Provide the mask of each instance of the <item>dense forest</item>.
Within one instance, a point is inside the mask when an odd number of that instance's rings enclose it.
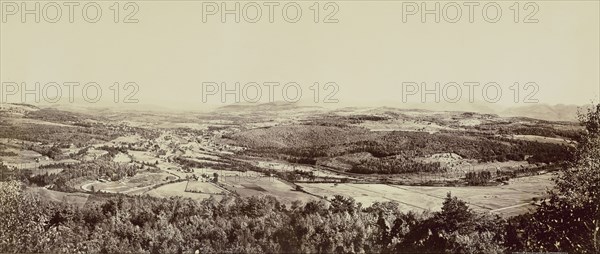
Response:
[[[337,196],[329,203],[321,201],[285,206],[271,196],[243,198],[228,197],[220,201],[210,199],[200,203],[184,198],[161,199],[146,197],[131,197],[120,195],[96,194],[98,201],[91,201],[82,208],[44,201],[20,191],[19,183],[13,182],[3,182],[1,195],[3,206],[0,211],[4,215],[0,219],[0,248],[3,252],[102,253],[194,253],[269,253],[296,252],[335,253],[416,251],[483,252],[499,252],[505,250],[503,227],[507,222],[499,218],[470,211],[465,203],[453,197],[448,197],[441,212],[420,214],[402,213],[394,203],[381,203],[365,209],[351,199]],[[520,238],[511,243],[518,247]]]
[[[481,134],[477,134],[473,137],[467,136],[463,133],[435,133],[394,131],[375,138],[369,137],[365,140],[338,144],[323,144],[318,146],[281,148],[277,147],[254,147],[243,152],[248,155],[268,157],[287,161],[293,163],[315,165],[322,159],[367,152],[373,157],[362,160],[352,166],[349,172],[371,174],[371,173],[388,174],[423,172],[444,172],[438,163],[424,163],[411,159],[417,157],[425,157],[440,153],[455,153],[466,159],[473,159],[483,162],[500,161],[526,161],[530,163],[558,163],[571,162],[574,158],[574,148],[568,145],[511,139]]]
[[[439,162],[433,162],[429,163],[423,162],[419,162],[408,159],[391,156],[392,157],[369,159],[364,160],[359,164],[354,166],[348,171],[354,173],[369,174],[373,173],[384,174],[390,174],[413,173],[421,172],[428,173],[444,172],[446,170],[441,167]]]

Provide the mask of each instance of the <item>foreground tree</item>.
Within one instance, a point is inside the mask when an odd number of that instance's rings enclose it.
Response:
[[[527,249],[539,251],[565,251],[579,253],[600,253],[600,241],[599,237],[600,225],[600,103],[594,107],[579,115],[581,124],[585,127],[586,131],[577,148],[576,160],[573,166],[563,172],[556,180],[556,188],[550,192],[550,198],[542,204],[535,214],[531,217],[522,231],[527,235],[525,245]]]

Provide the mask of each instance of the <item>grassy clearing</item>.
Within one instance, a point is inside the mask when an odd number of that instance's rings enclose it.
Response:
[[[207,194],[222,194],[226,191],[225,190],[210,182],[206,182],[198,181],[190,180],[192,181],[188,181],[188,183],[186,187],[186,191]]]
[[[135,161],[150,163],[153,163],[157,161],[158,160],[156,157],[156,156],[149,152],[143,151],[139,151],[129,150],[128,153],[132,158]]]
[[[552,187],[551,174],[537,176],[525,177],[511,180],[508,185],[485,187],[440,187],[406,186],[379,184],[354,184],[306,183],[300,184],[308,193],[329,198],[335,195],[340,195],[352,197],[365,206],[369,206],[375,202],[398,201],[404,209],[416,211],[429,210],[439,210],[443,200],[448,192],[467,202],[474,210],[485,211],[491,211],[503,215],[512,215],[527,212],[532,206],[533,199],[544,195],[546,188]]]
[[[92,190],[92,186],[95,191],[100,191],[116,193],[125,193],[132,192],[144,187],[152,186],[158,184],[168,182],[176,177],[172,175],[167,173],[153,173],[146,172],[140,173],[132,177],[124,179],[120,181],[103,182],[95,181],[89,181],[85,182],[81,185],[84,190]]]
[[[168,184],[144,193],[145,194],[155,197],[166,198],[173,197],[177,196],[186,198],[190,198],[194,200],[199,201],[209,198],[212,195],[208,194],[196,193],[186,192],[185,189],[188,182],[178,182],[176,183]],[[213,196],[218,199],[220,195]]]
[[[86,203],[90,194],[80,193],[68,193],[50,190],[42,187],[31,187],[26,189],[26,192],[31,193],[41,198],[41,199],[71,204],[79,207],[83,207]]]
[[[285,203],[290,203],[295,200],[299,200],[305,202],[318,199],[318,198],[300,191],[296,191],[292,185],[273,177],[260,176],[258,173],[254,175],[249,175],[237,177],[222,177],[218,180],[230,191],[236,193],[242,197],[266,195],[271,195],[279,198]]]

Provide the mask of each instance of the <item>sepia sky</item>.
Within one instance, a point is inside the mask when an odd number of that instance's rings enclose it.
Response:
[[[233,15],[226,16],[226,23],[221,23],[219,14],[208,16],[204,23],[202,3],[195,1],[135,1],[139,9],[135,17],[139,23],[113,23],[114,14],[109,8],[114,2],[101,2],[102,16],[96,24],[83,21],[80,6],[75,9],[74,22],[69,24],[67,14],[68,8],[63,6],[61,21],[34,23],[32,15],[22,24],[19,14],[6,16],[7,21],[0,24],[0,66],[2,82],[32,83],[97,82],[102,89],[102,104],[111,101],[114,94],[110,87],[115,82],[135,82],[140,87],[135,97],[141,105],[153,105],[175,108],[200,109],[222,104],[219,94],[208,96],[206,102],[202,101],[202,82],[227,82],[232,89],[234,82],[257,82],[262,88],[262,103],[268,100],[268,88],[263,82],[280,82],[280,86],[275,88],[274,100],[283,100],[281,87],[288,82],[298,82],[302,91],[301,102],[322,105],[323,97],[334,90],[324,90],[323,84],[334,81],[340,89],[329,99],[338,99],[340,105],[377,105],[400,106],[406,103],[421,103],[419,94],[410,96],[408,102],[402,99],[402,82],[427,82],[433,90],[434,82],[449,83],[480,82],[473,97],[475,103],[485,101],[480,88],[488,82],[497,82],[503,92],[497,106],[524,105],[523,100],[534,88],[523,90],[526,83],[534,81],[539,89],[530,98],[546,104],[583,104],[599,100],[600,86],[600,12],[599,1],[534,1],[539,8],[533,16],[539,23],[522,23],[535,7],[525,9],[521,1],[519,23],[514,23],[513,1],[497,1],[503,14],[497,23],[486,22],[482,17],[482,2],[475,10],[473,23],[468,22],[468,8],[462,5],[462,15],[458,23],[449,23],[442,17],[440,23],[435,23],[431,14],[423,24],[419,14],[408,16],[404,23],[402,2],[386,1],[348,1],[334,2],[339,7],[334,17],[339,23],[322,23],[324,19],[335,7],[324,8],[325,2],[320,2],[319,24],[314,22],[313,1],[298,1],[303,13],[298,23],[287,23],[281,16],[282,1],[275,10],[273,23],[269,23],[264,2],[257,2],[262,8],[262,17],[257,23],[233,22]],[[309,89],[314,82],[320,82],[319,104],[314,102],[314,90]],[[520,82],[519,102],[514,102],[513,82]],[[460,103],[468,103],[468,87],[463,86]],[[132,10],[121,7],[120,20]],[[81,89],[75,88],[75,98],[81,97]],[[249,17],[254,16],[252,6],[248,6]],[[8,102],[18,101],[17,97],[10,96]],[[426,103],[433,103],[433,96],[429,96]],[[121,90],[120,99],[129,92]],[[225,103],[234,102],[231,95]],[[454,15],[449,7],[448,17]],[[232,8],[235,2],[230,1],[228,6]],[[65,86],[62,97],[68,94]],[[242,7],[249,2],[240,2]]]

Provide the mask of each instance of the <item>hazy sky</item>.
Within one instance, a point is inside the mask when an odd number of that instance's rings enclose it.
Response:
[[[274,88],[273,100],[284,100],[281,87],[288,82],[298,82],[302,91],[301,101],[314,104],[314,82],[320,82],[319,105],[335,87],[324,90],[324,83],[335,82],[339,89],[331,99],[337,99],[340,105],[381,105],[400,106],[404,103],[420,101],[420,90],[403,101],[403,82],[426,82],[431,90],[436,82],[441,82],[440,94],[454,99],[456,86],[442,87],[449,82],[456,82],[462,89],[461,103],[469,103],[467,82],[479,82],[480,86],[474,88],[473,101],[485,101],[481,88],[487,83],[495,81],[503,92],[497,105],[508,106],[521,104],[527,95],[534,93],[530,98],[548,104],[581,104],[599,100],[600,84],[600,24],[599,1],[537,1],[535,6],[519,5],[518,24],[514,20],[513,1],[496,2],[503,12],[497,23],[486,22],[482,16],[484,1],[474,8],[473,23],[469,22],[469,7],[458,1],[462,14],[458,23],[448,23],[455,15],[456,6],[440,2],[440,23],[434,21],[434,15],[427,15],[423,24],[419,11],[403,20],[403,7],[410,8],[406,3],[390,1],[341,1],[325,7],[325,2],[319,2],[319,23],[315,23],[314,1],[296,2],[303,12],[297,23],[286,22],[282,16],[283,2],[274,7],[274,23],[269,22],[269,7],[263,2],[256,2],[263,12],[257,24],[245,21],[254,17],[256,5],[240,2],[240,23],[234,22],[234,15],[226,15],[227,21],[222,24],[220,12],[207,16],[204,23],[202,1],[135,1],[138,9],[134,17],[139,23],[125,23],[121,22],[135,7],[120,3],[119,23],[114,23],[113,1],[97,2],[102,9],[102,15],[97,23],[86,22],[82,17],[83,2],[74,8],[74,22],[69,24],[68,7],[61,4],[62,15],[58,23],[48,23],[55,15],[55,6],[47,6],[42,2],[40,23],[34,22],[34,15],[26,15],[27,21],[22,24],[20,12],[12,15],[14,8],[2,0],[1,46],[1,82],[25,82],[32,87],[35,82],[56,82],[63,86],[61,103],[68,102],[66,82],[80,82],[80,86],[74,88],[75,97],[81,97],[83,83],[97,82],[102,89],[102,102],[113,100],[114,91],[109,88],[116,82],[121,84],[120,102],[132,89],[123,91],[123,84],[134,81],[140,89],[132,99],[138,99],[140,105],[151,104],[172,107],[193,107],[198,109],[221,104],[219,93],[207,96],[207,103],[203,102],[202,82],[226,82],[231,89],[236,81],[241,83],[241,101],[253,101],[256,86],[246,86],[247,90],[242,89],[246,83],[256,82],[261,89],[263,102],[268,101],[269,89],[263,82],[280,82]],[[335,10],[338,23],[323,23],[324,18]],[[515,82],[520,83],[519,103],[514,102]],[[529,20],[537,19],[539,23],[523,23],[529,14],[536,12]],[[288,6],[288,19],[294,19],[294,6]],[[288,100],[296,97],[293,87],[287,90]],[[496,11],[490,6],[486,18],[493,19]],[[10,101],[20,100],[16,94],[6,97]],[[426,8],[434,8],[435,2],[428,1]],[[226,7],[232,9],[236,3],[229,1]],[[535,92],[535,85],[524,86],[533,81],[540,90]],[[94,9],[89,7],[88,13],[93,19]],[[226,102],[234,102],[234,96],[228,96]],[[432,95],[426,98],[431,104],[435,99]],[[495,91],[491,89],[488,94],[495,98]],[[4,83],[4,90],[11,89]]]

